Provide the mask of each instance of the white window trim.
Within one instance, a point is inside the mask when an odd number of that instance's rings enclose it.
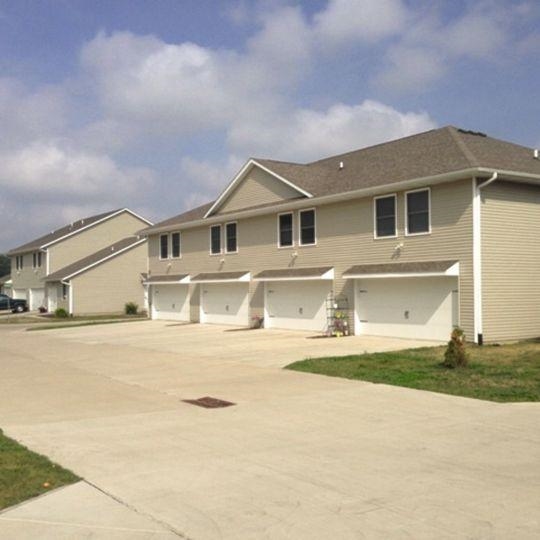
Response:
[[[398,237],[398,229],[397,231],[398,217],[397,193],[388,194],[379,196],[373,198],[373,235],[374,239],[382,239],[380,240],[389,239],[394,239]],[[379,199],[389,198],[394,197],[394,217],[395,227],[393,235],[377,236],[377,218],[376,201]]]
[[[239,244],[238,237],[239,237],[238,233],[239,229],[237,221],[231,221],[225,223],[223,228],[224,232],[224,238],[223,247],[224,253],[229,254],[238,254],[239,250]],[[235,223],[236,227],[236,250],[234,251],[229,251],[227,247],[227,226]]]
[[[223,255],[223,228],[222,224],[214,224],[209,227],[209,255],[212,256],[218,256]],[[212,229],[217,227],[221,228],[220,229],[220,251],[215,253],[212,252]]]
[[[295,247],[294,226],[295,222],[293,210],[288,212],[282,212],[277,214],[277,245],[278,249],[291,249]],[[281,245],[280,240],[281,240],[280,227],[280,215],[291,215],[291,231],[292,245]]]
[[[404,196],[404,202],[405,208],[404,219],[405,223],[404,224],[405,236],[417,236],[428,235],[432,233],[431,218],[432,218],[431,199],[431,187],[424,187],[416,189],[413,190],[405,191]],[[408,233],[408,219],[407,196],[410,193],[420,192],[423,191],[428,191],[428,231],[413,233]]]
[[[298,211],[298,246],[303,247],[311,247],[317,245],[317,224],[316,207],[304,209]],[[314,243],[307,244],[303,244],[301,241],[302,228],[301,219],[301,215],[312,210],[314,213]]]
[[[182,258],[182,235],[180,231],[174,231],[169,234],[170,250],[169,249],[170,255],[169,259],[177,260]],[[179,255],[175,257],[173,254],[173,238],[172,238],[174,234],[178,234],[179,235],[180,243],[180,250]]]
[[[171,258],[170,241],[170,233],[163,233],[159,235],[159,260],[168,260]],[[162,257],[161,242],[161,240],[163,236],[167,237],[167,257]]]

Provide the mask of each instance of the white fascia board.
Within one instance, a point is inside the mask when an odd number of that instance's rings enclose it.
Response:
[[[232,279],[218,279],[198,280],[195,281],[193,279],[191,282],[196,284],[211,283],[231,283],[244,282],[248,282],[252,279],[251,278],[250,272],[247,273],[238,278]]]
[[[180,280],[172,281],[143,281],[144,286],[145,285],[177,285],[181,284],[183,285],[187,285],[191,282],[190,277],[189,275],[184,278]]]
[[[255,160],[250,159],[237,174],[206,213],[204,218],[208,218],[223,202],[227,197],[242,180],[245,174],[254,166],[258,167],[271,175],[308,198],[312,198],[313,195],[300,188],[288,180],[282,177],[268,168],[262,165]]]
[[[100,264],[136,247],[146,242],[146,238],[144,238],[135,243],[120,250],[112,252],[110,255],[75,272],[61,279],[63,280],[68,280],[81,274]]]
[[[407,273],[392,273],[358,274],[344,274],[342,278],[351,279],[365,279],[408,278],[437,277],[455,277],[459,276],[459,264],[458,262],[444,272],[429,272]]]
[[[479,172],[477,167],[433,176],[421,177],[404,181],[329,195],[304,199],[283,202],[269,207],[243,210],[225,215],[230,220],[238,220],[257,216],[284,212],[302,208],[310,208],[315,206],[334,203],[352,199],[361,198],[413,188],[447,183],[452,181],[469,179]],[[219,215],[174,225],[167,226],[153,230],[150,234],[154,235],[175,230],[183,230],[222,222],[225,216]],[[487,170],[483,173],[488,174]]]
[[[70,237],[80,233],[88,229],[104,222],[125,212],[129,213],[135,217],[143,221],[150,226],[154,224],[127,208],[123,208],[101,219],[91,223],[81,228],[71,232],[57,239],[45,244],[40,247],[41,250],[46,250],[45,249]]]
[[[266,282],[283,281],[304,281],[311,280],[309,281],[318,280],[334,280],[334,270],[333,268],[328,271],[318,276],[303,276],[293,277],[273,277],[253,278],[254,281]]]

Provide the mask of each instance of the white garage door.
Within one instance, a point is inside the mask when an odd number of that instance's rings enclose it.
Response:
[[[407,278],[358,280],[356,284],[356,310],[357,334],[440,340],[448,340],[454,325],[458,323],[458,298],[457,291],[458,285],[456,277],[427,277],[423,278]]]
[[[12,298],[17,299],[23,299],[28,300],[27,297],[27,290],[25,289],[13,289]]]
[[[45,305],[45,288],[34,288],[30,290],[30,299],[29,306],[30,310],[36,310],[40,307]]]
[[[248,283],[201,283],[201,323],[207,323],[233,325],[249,326],[249,318]]]
[[[290,329],[323,332],[327,327],[326,313],[326,302],[332,288],[332,281],[312,280],[314,281],[284,281],[266,282],[266,308],[265,327],[270,328]]]
[[[152,285],[152,319],[165,320],[169,320],[190,321],[189,291],[189,287],[186,285]]]

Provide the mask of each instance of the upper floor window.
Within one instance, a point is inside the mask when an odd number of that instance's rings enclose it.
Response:
[[[293,213],[286,213],[278,215],[278,232],[279,236],[278,241],[278,247],[289,247],[293,246]]]
[[[406,234],[410,235],[415,234],[430,233],[430,192],[429,188],[412,191],[406,193]]]
[[[377,197],[374,199],[375,227],[375,238],[394,237],[396,236],[396,194],[387,196]]]
[[[225,244],[225,248],[227,253],[234,253],[238,251],[237,238],[237,222],[232,222],[225,225],[225,237],[226,235]]]
[[[222,250],[221,245],[221,225],[217,225],[210,227],[210,254],[221,254]]]
[[[172,258],[179,258],[181,254],[181,236],[179,232],[176,232],[171,234],[171,252]]]
[[[42,253],[40,252],[37,252],[33,253],[33,267],[34,269],[39,268],[42,266]]]
[[[167,259],[169,255],[169,247],[168,234],[162,234],[164,235],[160,235],[160,259]]]
[[[21,256],[16,256],[16,270],[22,270],[23,268],[23,255],[19,255]]]
[[[316,242],[315,215],[315,211],[314,208],[309,210],[304,210],[300,211],[300,245],[314,245]]]

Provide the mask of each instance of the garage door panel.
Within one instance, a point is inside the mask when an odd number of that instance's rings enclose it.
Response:
[[[357,283],[356,310],[360,333],[365,334],[413,338],[445,340],[449,338],[453,325],[457,323],[457,293],[457,277],[431,277],[425,278],[383,279],[361,280]]]
[[[273,282],[266,282],[266,315],[267,319],[265,326],[271,328],[291,329],[311,331],[324,331],[326,327],[326,302],[332,288],[331,282],[314,280],[310,282],[293,281]]]
[[[158,286],[152,285],[152,318],[159,320],[172,320],[189,321],[190,317],[189,298],[189,287],[186,285],[168,285]]]
[[[249,314],[248,285],[245,283],[210,283],[201,285],[201,306],[202,310],[201,319],[203,323],[232,325],[249,326]]]

